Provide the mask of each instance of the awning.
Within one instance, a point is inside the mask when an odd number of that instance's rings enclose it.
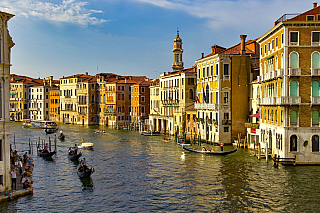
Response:
[[[270,57],[265,58],[268,60],[274,58],[274,56],[270,56]]]
[[[252,117],[260,118],[260,112],[257,113],[249,116]]]

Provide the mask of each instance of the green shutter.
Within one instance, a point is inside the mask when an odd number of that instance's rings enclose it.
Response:
[[[295,81],[291,81],[290,84],[290,97],[297,97],[297,82]]]
[[[319,124],[319,111],[313,111],[312,114],[312,124]]]
[[[312,55],[312,68],[319,68],[319,53],[318,52],[314,52]]]
[[[312,97],[319,97],[319,82],[317,81],[313,81],[312,84]]]
[[[290,68],[298,68],[298,54],[295,52],[294,52],[290,54]]]
[[[297,123],[297,111],[294,110],[290,112],[290,123]]]

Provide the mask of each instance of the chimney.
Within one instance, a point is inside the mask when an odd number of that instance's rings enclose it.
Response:
[[[245,42],[247,35],[240,35],[241,41],[240,49],[240,53],[241,55],[245,55],[246,51],[245,46]]]
[[[88,75],[88,72],[85,72],[85,75]]]
[[[313,5],[313,9],[317,7],[317,2],[314,2]]]
[[[201,53],[201,59],[204,58],[204,53]]]

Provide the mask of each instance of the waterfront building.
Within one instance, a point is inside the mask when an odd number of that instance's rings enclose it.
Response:
[[[8,28],[8,22],[14,15],[4,12],[0,12],[0,20],[1,34],[0,45],[1,49],[0,60],[1,65],[0,68],[1,72],[0,73],[0,126],[0,190],[3,192],[6,188],[11,189],[11,178],[10,173],[11,169],[10,160],[10,122],[9,100],[10,98],[10,71],[11,63],[10,65],[11,55],[11,48],[15,45],[9,33]]]
[[[182,40],[179,36],[179,31],[178,31],[173,43],[174,47],[173,52],[174,59],[172,66],[173,71],[171,72],[161,74],[159,78],[159,86],[156,84],[152,85],[153,92],[156,92],[159,87],[160,101],[159,110],[154,105],[149,118],[149,125],[151,130],[160,132],[164,134],[168,134],[172,135],[176,133],[182,135],[185,131],[185,108],[188,107],[193,106],[195,98],[195,94],[196,72],[195,67],[184,69],[183,66],[182,55],[183,51],[182,46]],[[152,102],[156,103],[157,99],[151,99]],[[157,98],[159,95],[153,95],[152,98]]]
[[[260,93],[259,105],[261,117],[260,122],[260,141],[261,147],[283,158],[289,158],[296,157],[296,163],[308,164],[309,163],[320,163],[319,146],[319,122],[320,100],[319,96],[320,68],[320,53],[319,49],[320,39],[320,9],[315,2],[312,9],[301,14],[285,14],[276,21],[274,26],[257,40],[261,47],[260,62],[260,72],[259,81],[261,85],[259,89]]]
[[[51,89],[49,97],[49,119],[50,121],[54,121],[58,123],[60,123],[60,88],[58,87],[56,87]]]
[[[26,78],[18,79],[14,79],[14,77],[12,77],[10,83],[10,120],[13,121],[21,121],[28,118],[28,89],[31,84],[32,86],[32,82],[28,79]]]
[[[240,35],[241,41],[240,43],[229,48],[226,48],[216,45],[211,46],[211,53],[205,57],[203,52],[201,58],[196,61],[197,69],[197,102],[195,105],[197,112],[198,130],[203,140],[218,143],[222,141],[226,144],[231,143],[234,137],[239,133],[246,135],[245,121],[246,123],[249,115],[249,84],[252,80],[252,64],[258,60],[258,48],[255,40],[245,41],[247,35]]]
[[[87,72],[84,74],[79,74],[60,78],[60,122],[65,123],[75,123],[80,122],[81,124],[83,120],[79,121],[79,119],[77,122],[77,118],[78,112],[77,113],[78,106],[77,101],[77,88],[78,82],[81,82],[87,79],[92,77]]]
[[[53,78],[52,76],[49,77],[42,80],[38,79],[38,84],[35,84],[28,88],[28,119],[35,120],[49,120],[49,98],[50,92],[52,88]]]
[[[131,113],[130,111],[131,118],[131,122],[134,123],[138,123],[143,122],[147,119],[149,118],[150,110],[150,85],[152,81],[148,79],[145,79],[145,80],[131,86]]]
[[[74,124],[75,123],[83,125],[95,125],[99,123],[98,111],[99,101],[100,96],[98,94],[98,90],[97,77],[93,76],[90,76],[90,77],[83,79],[77,83],[77,95],[76,93],[77,101],[75,107],[76,107],[77,115],[78,120],[74,120]]]
[[[151,125],[150,128],[150,130],[154,132],[158,130],[160,133],[161,129],[161,121],[160,116],[161,118],[160,111],[161,107],[162,109],[162,104],[160,96],[160,82],[159,78],[155,78],[157,79],[153,79],[150,85],[150,108],[149,121]]]
[[[186,125],[186,132],[185,130],[186,137],[187,139],[194,140],[196,138],[198,138],[198,131],[197,126],[198,128],[197,121],[197,110],[193,107],[195,106],[192,106],[185,109],[186,116],[185,123],[186,121],[185,127]]]

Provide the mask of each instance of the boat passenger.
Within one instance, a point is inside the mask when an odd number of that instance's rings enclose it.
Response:
[[[49,147],[47,143],[46,144],[44,147],[44,152],[50,153],[49,152]]]
[[[202,150],[203,151],[207,151],[207,150],[204,146]]]
[[[78,147],[76,143],[75,146],[73,148],[74,154],[77,155]]]
[[[86,158],[83,158],[81,162],[82,162],[82,164],[86,166],[87,162]]]

